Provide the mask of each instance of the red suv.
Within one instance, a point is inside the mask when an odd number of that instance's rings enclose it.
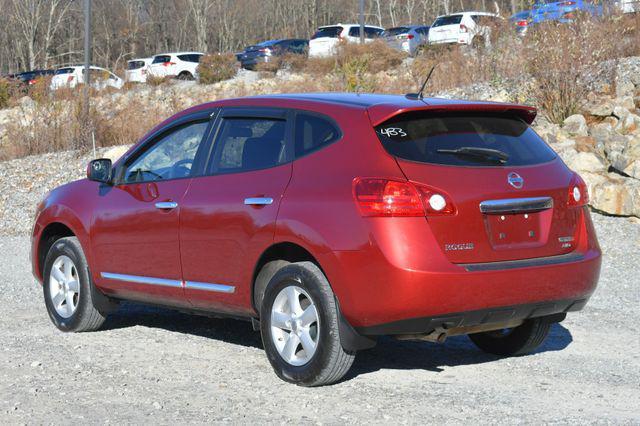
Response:
[[[119,300],[131,300],[172,307],[184,311],[249,319],[261,332],[265,350],[278,377],[305,386],[335,383],[349,370],[357,350],[373,347],[379,335],[443,342],[447,336],[465,334],[483,351],[506,356],[528,353],[543,343],[551,324],[584,307],[597,283],[602,257],[587,207],[587,187],[529,127],[536,110],[519,105],[413,98],[400,96],[340,94],[272,95],[219,101],[190,108],[161,123],[114,164],[104,158],[90,162],[87,178],[55,189],[38,206],[32,246],[33,272],[43,286],[46,307],[54,324],[63,331],[97,330]]]

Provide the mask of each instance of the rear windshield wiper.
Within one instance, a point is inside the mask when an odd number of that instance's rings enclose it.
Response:
[[[455,149],[436,149],[438,153],[477,157],[502,164],[506,163],[509,158],[508,154],[502,151],[493,149],[486,148],[472,147],[462,147]]]

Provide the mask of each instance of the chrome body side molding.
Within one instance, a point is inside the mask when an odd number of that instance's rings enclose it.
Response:
[[[235,287],[227,285],[210,283],[195,282],[189,281],[185,281],[185,288],[190,289],[208,291],[224,293],[235,293]]]
[[[129,282],[143,284],[169,287],[180,288],[217,292],[230,294],[235,292],[235,286],[219,284],[176,280],[151,277],[130,275],[105,272],[101,272],[100,274],[102,278],[119,281]]]
[[[172,287],[182,287],[182,281],[178,280],[139,276],[130,275],[113,273],[105,272],[101,272],[101,277],[107,279],[137,283],[144,284],[163,286]]]
[[[529,213],[541,211],[549,209],[553,207],[553,199],[550,197],[533,197],[531,198],[519,198],[482,201],[479,206],[481,212],[485,214],[525,213]]]

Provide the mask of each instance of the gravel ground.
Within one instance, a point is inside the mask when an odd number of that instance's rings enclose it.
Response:
[[[301,388],[278,381],[262,351],[259,337],[246,322],[190,316],[162,309],[126,304],[110,317],[102,331],[80,334],[64,334],[53,328],[44,309],[41,289],[33,283],[28,262],[28,239],[23,236],[0,236],[0,252],[6,257],[0,264],[0,297],[4,313],[0,318],[0,424],[29,423],[150,423],[167,424],[176,422],[291,423],[595,423],[640,424],[640,266],[640,225],[637,221],[593,215],[606,256],[599,288],[584,311],[570,315],[564,323],[554,326],[551,336],[535,355],[501,360],[480,352],[463,336],[449,339],[444,345],[383,340],[376,348],[359,353],[353,368],[345,380],[334,386],[311,389]]]

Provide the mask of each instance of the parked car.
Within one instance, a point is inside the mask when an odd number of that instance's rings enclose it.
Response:
[[[309,42],[309,57],[323,57],[335,55],[337,52],[337,48],[340,42],[359,42],[360,38],[360,26],[357,24],[340,24],[335,25],[319,27],[315,34],[311,38]],[[365,42],[370,42],[382,35],[384,29],[376,26],[366,25],[364,29],[365,35]]]
[[[540,23],[546,21],[554,21],[562,23],[572,22],[579,13],[589,14],[595,16],[602,16],[604,12],[603,2],[590,0],[565,0],[559,1],[541,0],[537,0],[532,9],[534,23]],[[606,8],[609,8],[608,3]]]
[[[237,54],[237,57],[240,62],[242,67],[246,69],[254,69],[259,63],[269,63],[279,56],[286,54],[296,54],[305,55],[308,53],[309,41],[304,39],[283,39],[279,40],[269,40],[253,46],[248,46],[244,51]]]
[[[405,26],[386,29],[382,35],[389,46],[395,49],[403,51],[407,53],[411,56],[415,56],[419,49],[428,44],[428,40],[429,26],[415,26]]]
[[[196,70],[203,53],[195,52],[179,52],[177,53],[164,53],[153,56],[152,61],[148,69],[148,74],[158,78],[173,77],[184,80],[193,80],[196,75]]]
[[[513,15],[509,19],[515,30],[517,34],[521,36],[525,36],[527,32],[529,27],[533,22],[532,11],[528,10],[524,10]]]
[[[31,254],[34,275],[43,286],[45,306],[52,321],[62,331],[96,331],[119,300],[132,300],[203,313],[248,318],[261,333],[268,360],[281,379],[308,387],[336,382],[349,370],[357,351],[374,346],[378,335],[443,342],[448,335],[467,334],[481,350],[503,356],[531,353],[546,339],[550,325],[583,308],[597,285],[601,255],[587,204],[588,194],[585,184],[528,125],[535,119],[535,109],[519,105],[397,96],[329,93],[276,95],[217,101],[191,108],[163,121],[113,165],[106,158],[91,161],[86,178],[52,190],[37,207]]]
[[[621,12],[625,14],[630,13],[635,13],[640,12],[640,0],[618,0],[615,2],[617,7]]]
[[[51,90],[56,90],[63,87],[72,88],[84,83],[84,65],[75,65],[57,69],[51,80],[50,87]],[[90,86],[98,90],[108,87],[119,89],[125,84],[122,79],[102,67],[90,66]]]
[[[459,44],[483,46],[490,44],[492,25],[498,22],[502,19],[497,14],[482,12],[471,11],[445,15],[437,17],[431,26],[429,33],[428,38],[430,44]]]
[[[37,83],[38,80],[50,76],[54,75],[54,70],[45,69],[47,70],[37,70],[29,71],[13,74],[8,75],[7,77],[14,80],[18,80],[22,84],[27,87]]]
[[[152,61],[152,58],[138,58],[127,61],[127,69],[125,72],[125,81],[130,82],[144,83],[147,81],[147,77],[148,69]]]

